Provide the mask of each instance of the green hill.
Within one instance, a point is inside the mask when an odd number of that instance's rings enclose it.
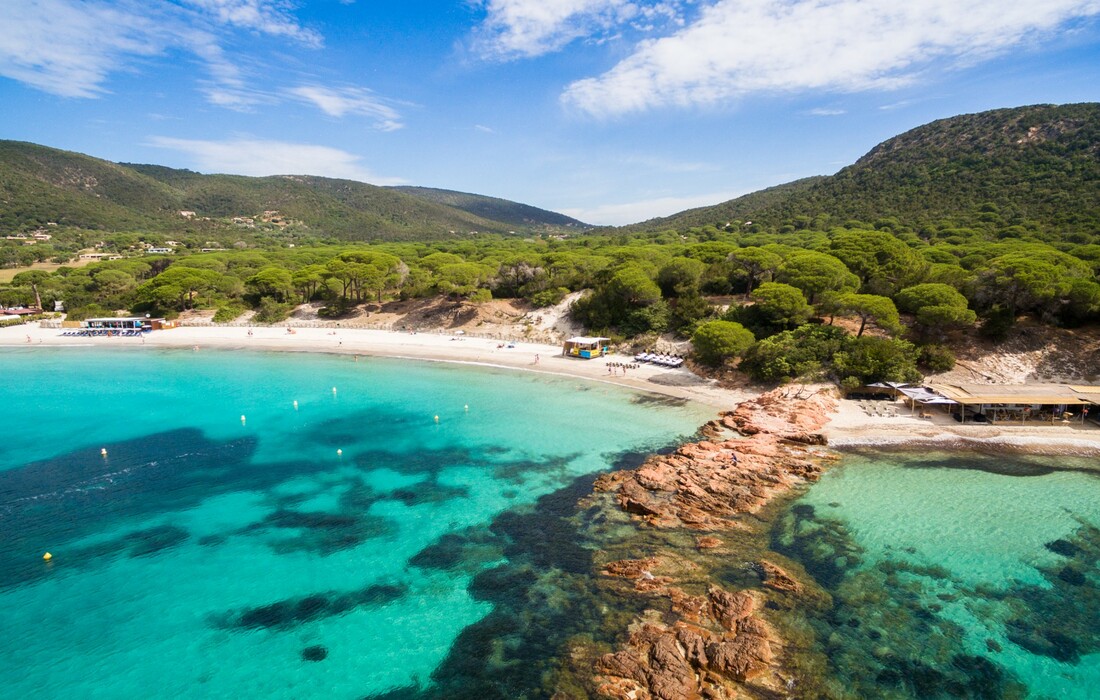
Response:
[[[506,223],[522,228],[541,227],[588,229],[590,225],[562,214],[499,198],[435,188],[408,186],[397,186],[392,189],[430,201],[459,209],[483,218]]]
[[[352,181],[310,176],[251,177],[227,175],[209,175],[155,165],[117,164],[80,154],[22,142],[0,141],[0,231],[9,232],[31,229],[52,222],[64,227],[103,231],[204,232],[235,231],[234,216],[258,220],[267,212],[277,212],[282,226],[292,226],[298,233],[351,240],[415,240],[445,238],[476,232],[506,233],[542,230],[548,225],[567,227],[572,220],[559,224],[550,221],[553,215],[525,224],[512,220],[494,220],[448,204],[393,189]],[[496,199],[497,205],[485,211],[524,211],[524,206]]]
[[[630,227],[635,230],[675,229],[748,220],[768,226],[777,226],[803,218],[828,215],[837,223],[852,219],[869,222],[892,217],[913,226],[951,220],[963,227],[997,217],[1003,224],[1034,222],[1044,229],[1064,233],[1093,232],[1100,228],[1100,103],[1040,105],[990,111],[935,121],[883,142],[850,166],[829,177],[808,178],[709,207],[695,209]]]

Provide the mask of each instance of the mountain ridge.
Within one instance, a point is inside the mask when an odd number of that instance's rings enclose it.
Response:
[[[14,232],[52,223],[73,228],[109,231],[144,230],[161,233],[233,231],[233,218],[250,219],[277,211],[283,224],[315,236],[352,240],[428,240],[475,233],[525,233],[557,228],[559,224],[534,217],[525,225],[489,219],[459,208],[390,188],[349,180],[302,175],[282,175],[262,177],[203,173],[151,164],[116,163],[86,155],[26,142],[0,140],[0,230]],[[551,219],[563,216],[547,211]],[[519,209],[528,205],[506,203]]]
[[[685,228],[748,220],[773,228],[801,217],[830,216],[837,224],[849,219],[871,222],[892,217],[916,225],[956,218],[961,226],[981,220],[982,208],[992,205],[1006,218],[1072,231],[1090,231],[1100,220],[1100,102],[1063,105],[1035,105],[998,109],[935,120],[885,140],[835,175],[806,178],[766,189],[708,207],[700,207],[623,228],[634,231]]]

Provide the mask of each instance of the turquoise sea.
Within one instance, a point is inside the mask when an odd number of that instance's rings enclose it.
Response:
[[[848,455],[775,522],[771,546],[800,564],[826,589],[832,599],[815,610],[797,610],[792,616],[795,627],[808,624],[835,698],[1051,698],[1084,700],[1100,696],[1100,467],[1093,458],[957,453],[895,453],[870,451]]]
[[[0,698],[248,698],[501,699],[549,697],[569,659],[560,652],[580,638],[601,649],[652,602],[611,596],[592,582],[594,548],[634,530],[595,507],[577,506],[598,471],[637,465],[645,455],[687,439],[714,411],[602,384],[506,370],[340,356],[240,352],[13,348],[0,350],[7,418],[0,464]],[[1093,698],[1100,681],[1100,481],[1094,461],[1057,457],[865,451],[850,454],[778,515],[771,532],[771,547],[813,576],[828,596],[796,607],[773,606],[806,649],[791,697],[874,698]]]
[[[588,572],[590,552],[577,547],[562,524],[596,474],[688,438],[714,411],[594,383],[486,368],[321,355],[38,348],[0,351],[6,420],[0,459],[0,696],[14,698],[394,698],[436,692],[444,696],[519,697],[539,683],[537,663],[524,660],[550,654],[556,616],[570,617],[569,601],[561,591],[536,591],[528,579],[533,567]],[[498,614],[515,597],[511,610],[536,609],[534,596],[543,596],[540,619]]]

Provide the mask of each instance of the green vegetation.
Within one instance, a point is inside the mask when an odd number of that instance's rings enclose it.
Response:
[[[311,243],[323,240],[394,240],[436,239],[481,233],[575,232],[587,227],[568,217],[504,200],[467,195],[453,204],[419,190],[412,194],[393,188],[378,187],[355,181],[308,176],[251,177],[203,174],[153,165],[116,164],[79,154],[16,141],[0,141],[0,232],[25,232],[56,223],[55,235],[69,230],[102,233],[140,232],[162,243],[165,237],[183,241],[196,250],[211,242],[227,248],[240,241],[250,245],[272,242]],[[0,259],[0,263],[23,262]]]
[[[728,359],[742,355],[755,341],[753,334],[739,323],[721,320],[716,320],[701,324],[692,336],[692,343],[696,357],[703,363],[714,366],[719,365]]]
[[[152,166],[126,167],[24,144],[0,143],[0,190],[22,206],[3,209],[0,224],[24,232],[56,220],[50,241],[5,240],[0,260],[14,265],[44,259],[65,261],[85,246],[124,257],[83,266],[21,272],[0,289],[0,303],[32,305],[37,291],[46,307],[63,300],[72,319],[121,311],[172,315],[188,309],[212,309],[221,322],[252,309],[258,322],[279,322],[300,302],[322,303],[321,316],[341,319],[358,304],[441,295],[470,305],[496,298],[523,299],[538,307],[556,304],[572,292],[583,292],[572,308],[573,317],[594,333],[646,343],[660,333],[693,339],[697,360],[717,367],[740,356],[739,370],[764,383],[824,376],[843,383],[914,380],[919,370],[943,371],[953,366],[952,339],[969,332],[1002,339],[1023,314],[1052,325],[1073,326],[1100,321],[1100,158],[1100,105],[1003,110],[938,122],[887,142],[835,178],[817,178],[735,201],[763,203],[763,215],[748,224],[718,207],[684,213],[677,227],[646,231],[639,227],[583,235],[518,237],[485,233],[425,242],[381,240],[428,230],[426,209],[409,209],[380,225],[364,205],[444,207],[397,191],[320,178],[257,178],[213,177]],[[295,219],[238,228],[216,217],[268,208]],[[185,219],[176,210],[187,205],[212,217]],[[172,249],[168,254],[140,254],[152,244]],[[905,209],[922,192],[926,209]],[[61,216],[47,205],[53,195],[68,217]],[[448,209],[448,216],[471,217],[467,211]],[[328,230],[327,217],[344,222]]]

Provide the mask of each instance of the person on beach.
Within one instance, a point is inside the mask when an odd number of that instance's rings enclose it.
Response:
[[[253,337],[253,331],[251,327],[249,329],[248,327],[247,336],[249,337]]]
[[[540,361],[539,354],[536,353],[534,357],[534,364],[537,365],[539,364],[539,359]]]

